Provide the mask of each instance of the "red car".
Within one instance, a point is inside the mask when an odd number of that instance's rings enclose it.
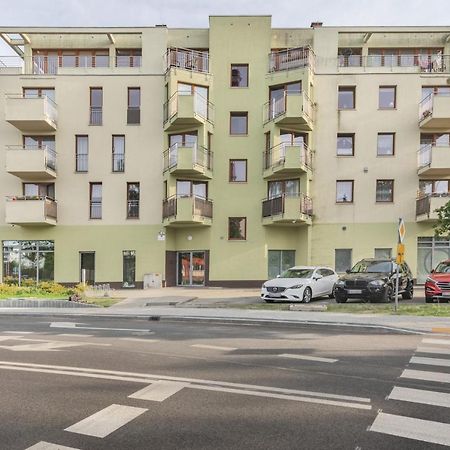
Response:
[[[450,260],[446,260],[441,262],[437,265],[436,269],[432,270],[430,276],[426,279],[425,286],[425,297],[426,303],[430,303],[444,301],[448,302],[450,299]]]

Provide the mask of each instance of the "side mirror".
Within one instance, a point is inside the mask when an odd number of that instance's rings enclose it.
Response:
[[[281,278],[281,275],[277,275],[276,278]]]
[[[435,273],[435,270],[433,269],[432,268],[431,273]]]
[[[350,269],[346,269],[348,270],[344,271],[348,274],[350,274]]]
[[[317,275],[313,278],[317,281],[323,278],[323,276],[319,274]]]

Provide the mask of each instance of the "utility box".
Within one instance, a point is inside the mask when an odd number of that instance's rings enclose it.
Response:
[[[143,281],[143,287],[144,289],[157,288],[161,288],[162,286],[162,278],[160,273],[151,273],[147,274],[144,274]]]

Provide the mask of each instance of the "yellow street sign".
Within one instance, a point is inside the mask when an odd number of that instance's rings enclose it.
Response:
[[[397,246],[397,251],[396,262],[397,264],[401,264],[405,262],[404,261],[405,245],[400,243]]]
[[[400,219],[399,223],[398,230],[399,243],[403,243],[404,238],[406,233],[406,227],[404,222],[403,219]]]

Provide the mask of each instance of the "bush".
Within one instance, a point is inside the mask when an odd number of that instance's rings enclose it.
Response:
[[[57,297],[66,298],[75,293],[83,297],[84,293],[84,286],[80,285],[77,285],[72,288],[66,287],[58,283],[51,281],[43,281],[39,283],[29,279],[22,280],[21,286],[18,286],[17,281],[10,277],[5,277],[3,284],[0,284],[0,297],[4,298],[7,297],[31,297],[35,296],[46,297]]]

